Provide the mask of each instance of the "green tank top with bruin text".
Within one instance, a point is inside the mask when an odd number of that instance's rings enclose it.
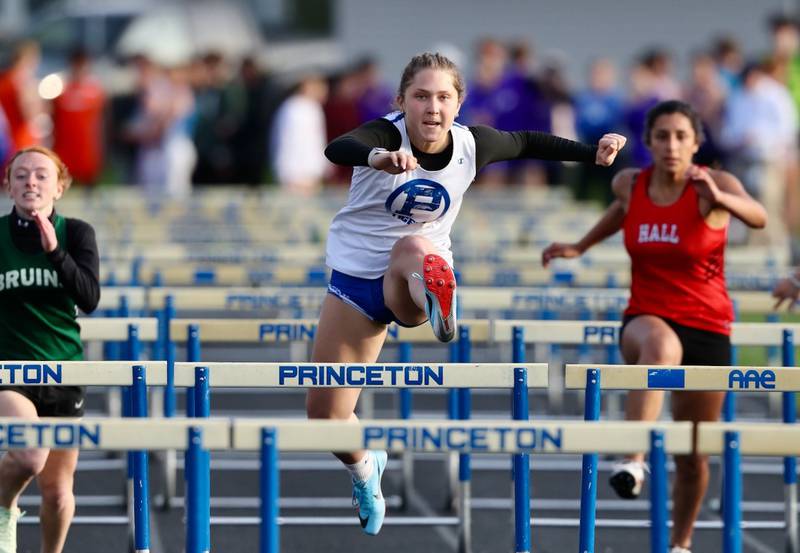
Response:
[[[35,360],[40,361],[63,360],[82,360],[83,350],[80,335],[80,328],[77,322],[75,302],[63,287],[58,274],[44,252],[32,254],[20,251],[13,243],[10,227],[11,223],[10,216],[0,217],[0,360]],[[66,243],[66,220],[57,213],[53,221],[58,242],[63,247]]]

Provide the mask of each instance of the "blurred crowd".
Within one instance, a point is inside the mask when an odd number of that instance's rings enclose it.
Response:
[[[91,186],[103,180],[136,183],[153,195],[186,196],[193,185],[258,184],[272,181],[301,194],[312,193],[323,185],[348,185],[350,169],[331,166],[322,154],[327,141],[393,109],[395,89],[387,83],[374,59],[364,58],[336,72],[309,71],[277,75],[264,70],[254,59],[232,60],[212,51],[184,66],[164,67],[140,55],[128,61],[136,80],[132,94],[109,94],[92,72],[91,60],[79,50],[73,53],[69,72],[61,81],[47,83],[38,75],[39,51],[35,43],[23,43],[0,75],[0,159],[16,148],[37,143],[51,144],[67,163],[78,182]],[[622,164],[640,166],[648,164],[650,155],[642,139],[644,115],[656,102],[677,97],[689,101],[704,119],[705,141],[695,160],[704,165],[724,167],[742,180],[749,192],[765,204],[773,221],[770,242],[785,241],[788,230],[800,227],[798,197],[798,110],[800,106],[800,22],[785,14],[769,20],[770,49],[755,56],[744,52],[734,36],[719,36],[688,59],[688,70],[679,72],[669,49],[653,48],[641,53],[630,67],[619,67],[614,59],[597,57],[586,70],[585,87],[574,88],[566,77],[567,61],[556,55],[537,57],[528,41],[505,42],[490,38],[479,40],[466,67],[467,96],[458,120],[465,125],[486,124],[505,130],[535,129],[594,144],[604,132],[620,132],[630,138]],[[570,169],[561,164],[530,161],[491,165],[477,179],[480,186],[542,185],[572,181],[577,197],[608,200],[611,169],[589,166]]]

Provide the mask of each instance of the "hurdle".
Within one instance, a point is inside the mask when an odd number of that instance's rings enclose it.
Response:
[[[287,343],[308,344],[313,341],[317,326],[317,319],[296,320],[292,319],[172,319],[169,323],[169,339],[171,343],[186,343],[186,359],[191,362],[199,362],[201,357],[201,336],[203,343]],[[449,360],[454,363],[471,361],[468,357],[471,343],[489,343],[491,323],[485,320],[464,319],[460,323],[459,341],[449,344]],[[411,363],[413,358],[412,343],[440,344],[427,326],[407,328],[394,324],[389,326],[386,343],[399,345],[398,354],[400,363]],[[448,414],[451,419],[466,417],[468,397],[465,393],[450,389],[448,393]],[[413,401],[411,388],[399,388],[398,417],[406,419],[412,417]],[[413,464],[411,456],[402,456],[404,482],[413,482]],[[165,390],[165,417],[174,411],[174,389],[168,384]],[[362,414],[371,419],[372,407],[368,393],[362,401]],[[451,463],[449,472],[452,483],[456,481],[455,463]],[[400,501],[403,505],[408,495],[409,489],[404,485]],[[193,409],[194,403],[188,390],[187,409]],[[174,360],[174,353],[169,354],[168,361]],[[168,345],[170,353],[175,347]],[[168,400],[172,410],[167,410]],[[191,417],[192,411],[186,411]],[[165,491],[167,497],[171,491]],[[293,357],[302,355],[295,353]]]
[[[191,452],[198,452],[209,449],[228,449],[230,445],[230,423],[226,420],[203,420],[172,419],[168,420],[88,418],[79,419],[57,418],[45,418],[34,420],[15,418],[0,418],[0,435],[4,448],[22,449],[41,448],[126,451],[134,449],[140,458],[142,475],[135,486],[136,501],[133,522],[135,530],[134,551],[138,553],[149,553],[150,543],[147,466],[147,450],[184,449]],[[187,506],[186,527],[186,553],[208,552],[210,548],[207,503],[200,498]],[[69,373],[75,372],[74,381],[89,384],[101,381],[118,384],[131,379],[130,365],[99,363],[89,366],[88,377],[78,376],[81,371],[72,369]],[[133,384],[143,387],[143,379],[137,377],[140,384]],[[143,375],[144,366],[135,367]],[[61,362],[61,366],[67,366],[67,362]],[[193,489],[198,483],[191,482]]]
[[[22,361],[8,360],[0,362],[0,387],[12,385],[41,386],[61,385],[72,386],[103,385],[124,386],[131,390],[131,409],[127,414],[131,417],[146,417],[147,412],[146,395],[146,376],[148,369],[152,385],[166,385],[166,363],[155,361],[140,362],[120,361]],[[133,522],[133,529],[146,527],[146,519],[148,510],[146,498],[142,496],[141,490],[147,487],[148,475],[146,457],[144,451],[130,451],[129,456],[128,486],[133,502],[130,506],[133,516],[128,519]],[[4,445],[13,446],[11,434],[4,441]],[[70,419],[53,419],[59,422]],[[7,419],[11,421],[20,419]]]
[[[800,428],[796,425],[768,423],[699,423],[697,433],[697,450],[699,454],[716,455],[724,455],[727,465],[737,465],[741,455],[768,456],[782,456],[786,458],[795,459],[800,453]],[[741,527],[742,523],[740,505],[742,497],[742,482],[741,473],[736,471],[725,472],[724,498],[723,506],[731,505],[725,512],[726,529],[723,538],[723,552],[728,553],[740,553],[742,549]],[[796,551],[797,543],[796,539],[787,543],[787,551]],[[797,520],[795,508],[794,525]]]
[[[541,364],[402,364],[347,364],[273,363],[175,363],[175,385],[205,390],[195,394],[196,413],[208,413],[209,387],[253,387],[298,388],[344,386],[354,388],[454,388],[464,392],[470,388],[492,388],[513,390],[512,417],[527,420],[527,390],[531,387],[547,387],[546,366]],[[433,519],[432,524],[460,525],[460,534],[464,539],[469,526],[471,462],[466,453],[459,456],[459,518]],[[431,525],[431,521],[405,517],[405,524]],[[247,522],[248,519],[230,518],[227,522]],[[459,414],[469,417],[468,410]],[[524,471],[525,479],[529,478],[528,471]]]
[[[793,393],[800,389],[800,375],[796,367],[734,367],[690,366],[592,365],[567,364],[566,369],[566,384],[569,389],[586,389],[585,420],[599,420],[601,380],[603,389],[695,391],[723,391],[748,392],[781,391],[784,395],[784,422],[789,426],[796,422]],[[729,499],[730,487],[735,479],[741,479],[741,470],[739,456],[726,454],[724,459],[723,542],[731,541],[725,548],[726,553],[737,551],[734,547],[736,540],[729,535],[741,532],[741,496],[734,504]],[[787,551],[797,552],[797,520],[796,461],[794,457],[787,457],[784,461],[785,527]],[[596,474],[597,456],[585,456],[582,488],[592,502],[596,501]],[[582,538],[585,532],[588,539],[593,530],[581,528]]]
[[[260,512],[260,553],[275,553],[279,551],[279,526],[290,522],[278,513],[278,451],[355,450],[377,448],[392,451],[421,451],[485,453],[508,453],[526,456],[531,453],[626,453],[651,449],[655,469],[664,474],[665,453],[687,453],[691,451],[692,423],[585,423],[574,421],[551,423],[511,421],[362,421],[358,423],[331,421],[292,421],[268,419],[239,419],[233,421],[232,445],[236,449],[259,450],[261,459],[260,488],[262,498]],[[526,472],[516,471],[515,476],[514,510],[515,514],[514,551],[518,553],[529,552],[531,519],[529,497],[530,487]],[[666,477],[659,484],[662,495],[653,498],[651,511],[653,552],[663,553],[667,548],[666,491]],[[469,552],[471,547],[468,522],[460,528],[459,551]],[[356,522],[351,518],[337,522],[344,524]],[[385,524],[397,523],[390,516]]]

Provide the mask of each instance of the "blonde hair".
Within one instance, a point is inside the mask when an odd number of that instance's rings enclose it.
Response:
[[[459,102],[463,102],[466,95],[466,88],[464,79],[455,63],[445,56],[439,53],[433,53],[427,52],[413,57],[406,66],[403,72],[398,90],[398,96],[402,98],[416,75],[421,71],[425,69],[439,69],[450,73],[452,77],[454,87],[458,94]]]
[[[52,150],[46,147],[37,145],[22,149],[16,152],[6,164],[3,185],[6,189],[10,184],[12,167],[15,161],[21,156],[28,153],[39,153],[51,159],[57,168],[57,175],[58,181],[62,186],[64,191],[68,190],[72,182],[72,178],[67,167],[58,155]]]

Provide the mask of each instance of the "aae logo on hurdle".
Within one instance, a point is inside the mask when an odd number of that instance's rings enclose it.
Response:
[[[774,371],[769,369],[758,370],[754,369],[745,370],[735,369],[730,371],[728,378],[728,389],[754,389],[775,390],[776,375]]]
[[[339,364],[337,365],[280,365],[278,370],[279,376],[278,380],[279,386],[404,386],[419,386],[424,387],[443,386],[444,378],[444,366],[414,365],[353,365]]]
[[[362,439],[364,449],[444,451],[515,451],[524,452],[547,451],[553,452],[562,450],[563,429],[559,428],[550,429],[533,427],[463,426],[443,426],[439,425],[423,426],[390,426],[368,425],[363,427]]]
[[[62,368],[61,364],[52,365],[37,363],[26,363],[22,364],[12,363],[4,363],[0,365],[0,385],[13,385],[17,384],[38,385],[53,385],[62,383]]]

